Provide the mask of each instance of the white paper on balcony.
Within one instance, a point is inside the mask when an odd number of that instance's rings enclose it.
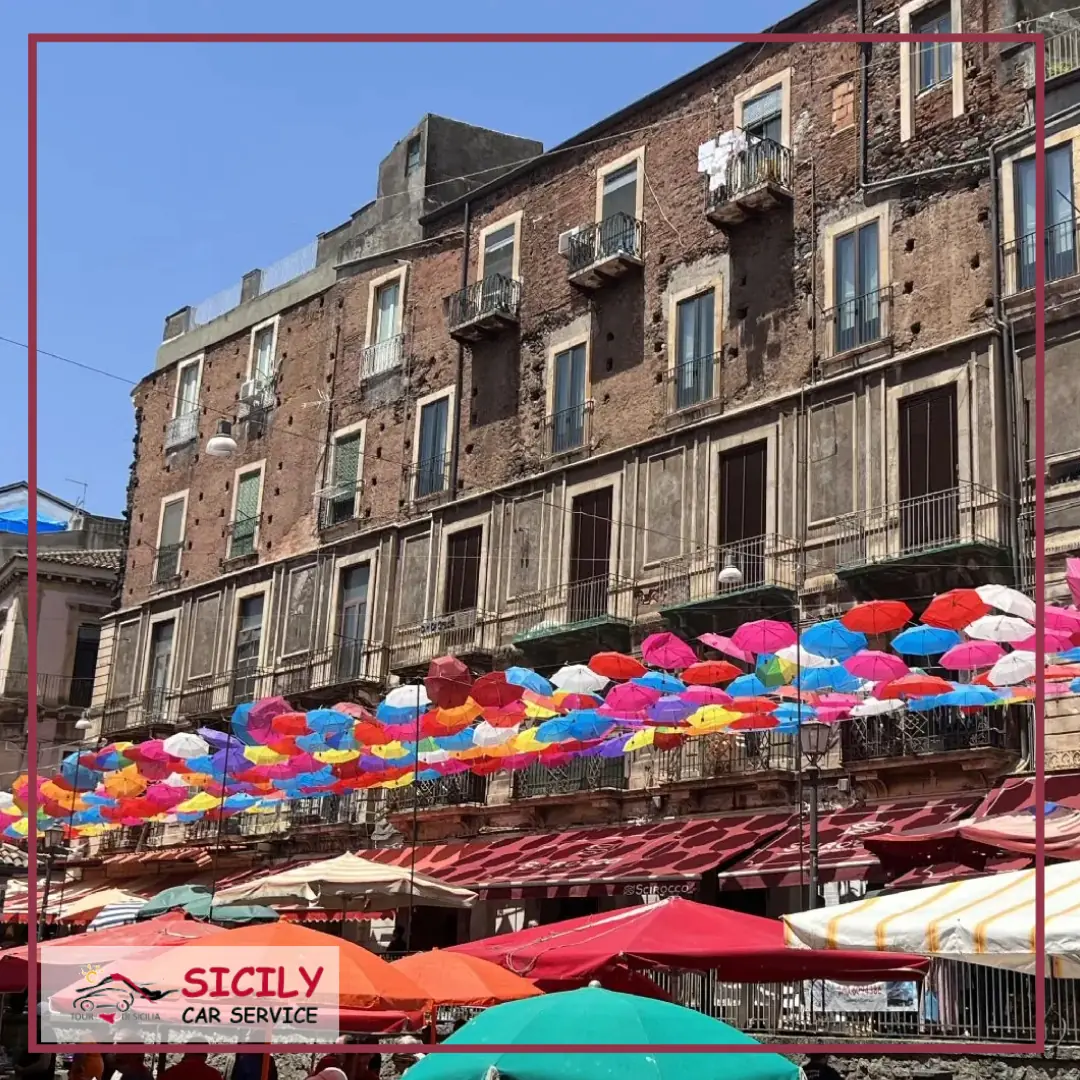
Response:
[[[698,171],[709,175],[709,190],[716,190],[726,182],[727,169],[732,156],[746,147],[746,133],[739,128],[724,133],[716,139],[705,143],[698,147]]]

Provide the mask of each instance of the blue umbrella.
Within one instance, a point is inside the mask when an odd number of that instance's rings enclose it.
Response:
[[[831,690],[841,693],[847,693],[855,691],[862,685],[861,680],[854,676],[841,665],[835,666],[803,669],[795,681],[795,685],[800,689],[810,691],[820,691]]]
[[[1062,653],[1058,654],[1060,662],[1069,663],[1075,663],[1080,662],[1080,647],[1074,647]]]
[[[956,631],[929,626],[921,625],[908,628],[892,639],[891,646],[898,654],[931,657],[941,655],[964,640]]]
[[[676,694],[686,689],[685,684],[677,678],[660,671],[649,671],[643,676],[630,680],[634,683],[667,694]]]
[[[550,696],[553,692],[552,684],[546,679],[531,669],[517,666],[507,668],[504,674],[507,682],[516,685],[523,687],[541,695]]]
[[[548,720],[538,726],[536,736],[539,741],[556,743],[567,740],[578,740],[583,741],[600,738],[609,733],[614,725],[610,719],[597,714],[595,710],[574,710],[564,717]]]
[[[754,697],[768,694],[768,689],[758,676],[754,674],[746,674],[738,677],[728,685],[727,692],[733,697]]]
[[[803,647],[809,652],[816,655],[839,660],[845,660],[867,646],[867,640],[864,634],[847,629],[839,620],[830,620],[808,628],[801,636],[800,641]]]
[[[957,686],[953,691],[937,696],[938,703],[943,706],[960,707],[973,707],[998,704],[1002,701],[1000,694],[989,687],[977,684],[963,684]]]

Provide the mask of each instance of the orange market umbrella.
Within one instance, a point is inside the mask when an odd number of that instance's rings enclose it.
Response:
[[[648,669],[632,656],[617,652],[601,652],[596,654],[589,660],[588,667],[595,673],[611,680],[627,680],[645,675]]]
[[[510,1001],[542,995],[541,991],[530,981],[490,961],[460,953],[447,952],[435,949],[430,952],[412,955],[395,961],[391,966],[406,975],[430,995],[435,1005],[471,1007],[487,1007]]]

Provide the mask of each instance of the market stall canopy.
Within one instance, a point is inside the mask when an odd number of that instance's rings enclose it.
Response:
[[[435,1005],[474,1007],[487,1007],[519,999],[539,996],[542,992],[529,980],[516,975],[495,963],[463,953],[453,953],[436,949],[429,952],[416,954],[394,961],[391,966],[404,973],[430,995]]]
[[[609,913],[578,918],[456,946],[449,950],[487,959],[541,984],[586,978],[602,978],[606,972],[622,967],[706,970],[721,969],[726,980],[744,982],[780,982],[816,978],[846,981],[910,980],[924,974],[929,962],[919,956],[838,951],[818,952],[786,948],[782,922],[711,906],[676,897]]]
[[[894,949],[1031,973],[1035,973],[1035,869],[946,883],[901,893],[881,895],[857,902],[784,916],[787,942],[805,951],[861,950]],[[1064,863],[1045,867],[1045,896],[1046,974],[1066,978],[1080,978],[1080,864]]]
[[[712,1054],[663,1053],[655,1055],[584,1050],[580,1053],[506,1053],[506,1045],[536,1046],[551,1045],[674,1045],[757,1046],[757,1041],[723,1022],[675,1004],[589,987],[505,1004],[481,1012],[446,1040],[446,1045],[493,1047],[489,1052],[429,1054],[409,1069],[409,1080],[477,1080],[488,1075],[503,1075],[514,1080],[687,1080],[798,1080],[800,1069],[780,1054],[727,1052]]]
[[[285,905],[306,903],[324,909],[354,908],[371,911],[396,909],[412,897],[414,903],[434,907],[469,908],[477,898],[473,892],[400,867],[372,861],[347,853],[337,857],[299,866],[234,885],[217,893],[216,902],[227,904],[258,902]]]

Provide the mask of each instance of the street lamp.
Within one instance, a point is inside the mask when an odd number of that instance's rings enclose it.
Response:
[[[220,420],[217,425],[215,435],[208,440],[205,451],[209,456],[226,457],[236,451],[237,447],[236,441],[232,434],[232,426],[229,420]]]
[[[818,782],[820,761],[828,754],[834,732],[830,725],[811,719],[800,724],[799,739],[801,754],[807,762],[810,782],[809,847],[809,905],[811,909],[818,907],[819,848],[818,837]]]
[[[743,575],[741,571],[734,563],[730,555],[725,558],[725,565],[720,571],[718,577],[719,584],[723,587],[732,588],[736,588],[743,584]]]

